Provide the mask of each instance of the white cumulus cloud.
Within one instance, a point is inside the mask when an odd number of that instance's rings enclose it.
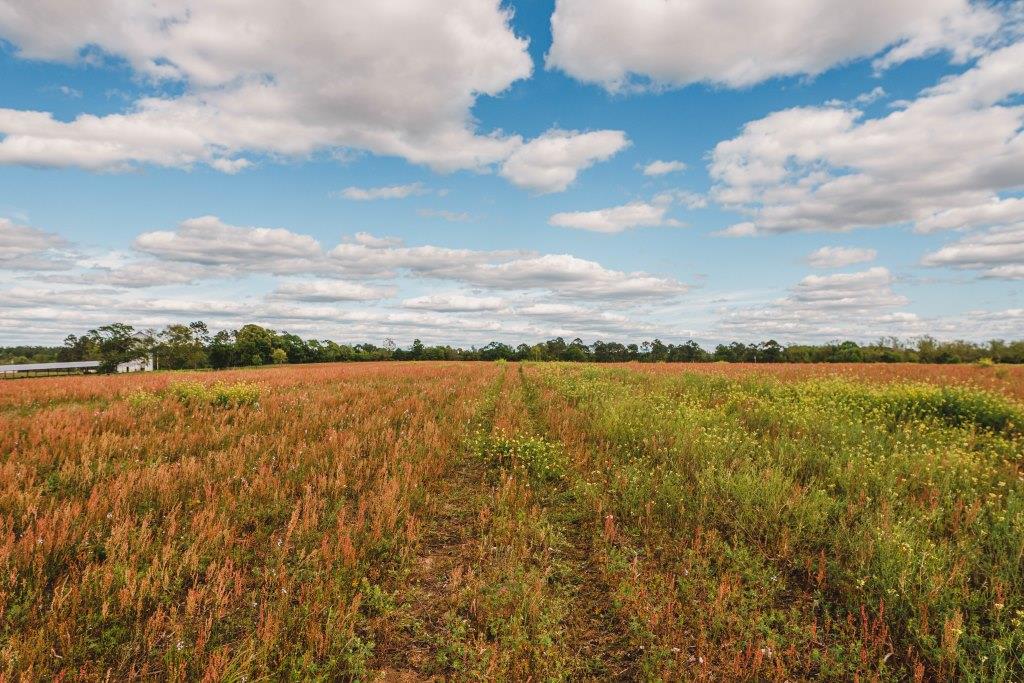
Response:
[[[29,226],[18,224],[6,218],[0,218],[0,269],[15,270],[64,270],[73,265],[59,252],[69,245],[63,238],[56,234]]]
[[[134,241],[134,249],[167,261],[178,261],[210,266],[226,266],[257,270],[264,269],[269,272],[286,272],[307,267],[308,262],[323,255],[320,246],[314,238],[280,228],[236,226],[225,223],[215,216],[203,216],[182,221],[174,231],[154,231],[140,234]]]
[[[984,277],[1003,279],[1024,279],[1024,222],[1015,225],[994,227],[980,233],[970,235],[925,255],[922,260],[923,265],[937,267],[942,266],[960,269],[980,271]]]
[[[671,205],[668,203],[632,202],[624,205],[589,211],[567,212],[556,213],[549,218],[549,225],[603,233],[618,233],[631,229],[644,227],[677,226],[683,225],[679,221],[665,216]]]
[[[374,287],[361,283],[349,282],[337,280],[314,280],[312,281],[293,281],[283,282],[270,294],[269,298],[275,299],[311,302],[370,301],[391,297],[395,291],[393,287]]]
[[[596,83],[613,92],[644,87],[670,87],[705,81],[739,88],[780,76],[820,74],[835,65],[888,50],[876,61],[877,69],[945,49],[959,62],[977,55],[1001,26],[1000,11],[968,0],[862,0],[842,4],[825,0],[761,0],[757,2],[725,0],[558,0],[551,21],[553,42],[546,61],[548,68],[557,68],[582,81]]]
[[[655,160],[644,166],[642,171],[645,176],[658,176],[680,171],[685,170],[687,166],[684,162],[678,161],[669,161]]]
[[[491,296],[474,296],[457,293],[439,293],[406,299],[402,304],[404,308],[449,312],[462,312],[495,311],[505,308],[506,304],[502,298]]]
[[[368,201],[384,199],[401,199],[406,197],[426,194],[428,190],[421,183],[417,182],[411,184],[364,188],[351,186],[343,189],[339,194],[346,199],[358,201]]]
[[[579,172],[600,161],[606,160],[629,145],[629,141],[622,131],[606,130],[586,132],[551,130],[527,142],[514,151],[502,165],[500,173],[516,185],[542,194],[563,191],[576,180]]]
[[[478,168],[504,159],[519,144],[517,139],[476,133],[468,113],[479,95],[497,95],[533,71],[526,40],[514,34],[499,0],[430,0],[414,3],[309,3],[298,6],[267,0],[246,2],[241,26],[238,4],[229,0],[171,0],[127,6],[119,0],[99,0],[83,5],[54,0],[4,4],[0,9],[0,36],[14,44],[18,57],[74,63],[107,55],[123,58],[138,75],[152,81],[179,84],[182,95],[140,97],[125,112],[102,115],[82,114],[67,122],[46,113],[0,108],[0,162],[113,170],[140,163],[185,167],[197,163],[211,163],[226,171],[238,171],[245,162],[231,161],[242,151],[293,156],[324,150],[363,149],[443,169]]]
[[[1024,91],[1024,41],[998,50],[980,59],[974,67],[925,90],[904,108],[879,118],[866,119],[855,108],[805,107],[784,110],[746,124],[739,136],[719,143],[713,151],[710,172],[715,183],[712,195],[720,204],[751,215],[741,230],[746,234],[800,231],[838,231],[911,222],[920,231],[974,227],[1021,215],[1021,200],[1003,195],[1024,186],[1024,104],[1016,97]]]
[[[877,251],[873,249],[844,247],[825,246],[814,251],[807,257],[807,261],[810,266],[821,269],[841,268],[851,265],[873,261],[877,256]]]

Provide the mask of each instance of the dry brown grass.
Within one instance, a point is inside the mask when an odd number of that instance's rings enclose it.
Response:
[[[222,407],[182,403],[163,389],[186,378],[210,383],[215,377],[205,373],[66,378],[9,382],[0,387],[0,611],[5,616],[0,639],[0,678],[47,679],[207,679],[290,675],[302,678],[366,671],[371,659],[369,626],[382,608],[379,588],[419,539],[424,487],[450,465],[485,387],[496,374],[493,365],[428,363],[413,365],[338,365],[217,373],[218,382],[256,382],[262,387],[258,406]]]

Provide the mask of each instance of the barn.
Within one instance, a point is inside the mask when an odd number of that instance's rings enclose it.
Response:
[[[154,356],[151,354],[145,356],[118,364],[115,370],[119,373],[130,372],[154,371]]]

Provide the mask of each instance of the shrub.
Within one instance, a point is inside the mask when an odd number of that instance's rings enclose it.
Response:
[[[536,436],[508,436],[500,433],[493,435],[478,435],[473,444],[473,449],[491,463],[495,465],[524,471],[534,484],[556,481],[562,478],[565,472],[565,455],[560,445]]]
[[[222,407],[258,406],[261,390],[258,384],[247,382],[240,382],[232,384],[218,382],[208,386],[198,382],[177,382],[170,386],[170,392],[184,404],[189,405],[200,405],[205,404]]]
[[[133,410],[143,410],[151,407],[160,401],[160,397],[155,393],[142,389],[137,389],[126,395],[125,399]]]

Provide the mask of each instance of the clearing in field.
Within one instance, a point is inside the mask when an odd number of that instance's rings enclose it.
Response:
[[[1024,675],[1024,475],[1024,413],[1021,371],[980,368],[943,372],[875,370],[835,373],[717,367],[475,363],[370,363],[224,372],[22,380],[0,384],[0,677],[15,680],[339,680],[800,680],[1020,680]]]

